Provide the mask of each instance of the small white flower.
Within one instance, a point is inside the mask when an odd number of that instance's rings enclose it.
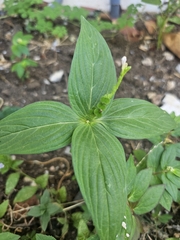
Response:
[[[124,216],[124,219],[126,219],[126,216]]]
[[[123,70],[128,67],[127,58],[125,55],[124,58],[123,56],[121,60],[122,66],[122,70]]]
[[[4,164],[2,163],[0,163],[0,169],[4,168]]]
[[[122,226],[125,230],[127,228],[126,225],[126,223],[124,222],[122,222]]]
[[[130,238],[129,237],[131,236],[127,233],[126,232],[126,237]]]
[[[127,57],[125,56],[123,56],[121,60],[122,64],[123,67],[125,65],[127,61]]]

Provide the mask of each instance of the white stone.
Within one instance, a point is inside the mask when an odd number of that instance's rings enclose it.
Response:
[[[176,85],[176,82],[174,81],[168,81],[167,84],[167,90],[170,91],[174,89],[175,89]]]
[[[148,57],[144,59],[140,62],[145,66],[152,66],[153,64],[153,60],[150,58]]]
[[[60,39],[54,39],[56,40],[52,43],[51,48],[53,51],[56,51],[56,47],[60,46],[61,42],[60,44]]]
[[[167,51],[163,53],[163,55],[167,61],[171,61],[174,60],[174,55],[171,53]]]
[[[65,154],[69,156],[71,156],[71,148],[68,146],[67,146],[64,151]]]
[[[42,80],[44,81],[44,84],[49,85],[50,85],[50,82],[46,79]]]
[[[41,59],[40,56],[35,56],[33,57],[34,61],[39,61]]]
[[[179,116],[180,114],[180,99],[178,99],[175,95],[168,93],[166,93],[164,98],[162,102],[163,104],[161,108],[162,109],[169,113],[170,113],[174,112],[176,116]]]
[[[176,67],[176,71],[180,74],[180,65],[179,63]]]
[[[62,70],[58,70],[60,71],[57,71],[52,74],[51,74],[49,78],[50,82],[54,83],[59,82],[61,81],[64,74],[64,71]]]

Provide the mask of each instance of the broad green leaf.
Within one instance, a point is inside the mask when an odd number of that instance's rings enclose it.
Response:
[[[20,109],[20,107],[12,106],[7,106],[3,107],[0,111],[0,120],[4,118],[14,112]]]
[[[180,177],[175,175],[174,172],[167,172],[167,174],[166,175],[169,180],[177,186],[177,188],[180,188]],[[175,170],[177,169],[172,169]],[[180,171],[179,168],[178,170]]]
[[[0,153],[11,154],[29,154],[46,152],[60,148],[70,143],[73,130],[77,126],[78,118],[69,107],[61,103],[49,101],[44,101],[42,102],[37,102],[29,105],[19,110],[0,121]]]
[[[174,168],[172,171],[172,172],[175,176],[179,177],[179,181],[180,179],[180,168]]]
[[[43,194],[40,199],[40,204],[46,205],[50,202],[51,202],[50,194],[48,190],[46,188],[44,192],[43,193]]]
[[[20,236],[19,235],[8,232],[3,232],[5,233],[0,233],[0,239],[5,240],[16,240],[20,239]]]
[[[131,202],[135,202],[139,200],[140,198],[144,193],[147,189],[150,183],[152,175],[152,170],[150,169],[145,169],[141,171],[137,174],[135,179],[133,188],[128,199]]]
[[[157,145],[153,146],[153,147],[148,154],[147,159],[147,166],[153,169],[153,172],[155,172],[157,168],[158,168],[160,164],[160,160],[163,152],[164,150],[163,146],[161,144]]]
[[[132,210],[130,209],[128,205],[127,205],[125,214],[124,218],[123,223],[122,225],[127,227],[122,231],[125,231],[121,234],[122,235],[116,238],[118,240],[135,240],[139,239],[141,229],[139,225],[139,220],[132,214]]]
[[[89,240],[100,240],[98,235],[96,234],[95,236],[94,234],[88,238],[86,239]]]
[[[134,184],[134,183],[136,176],[136,168],[134,162],[133,156],[131,155],[127,161],[127,194],[128,194],[132,191]]]
[[[171,163],[174,159],[175,161],[176,155],[176,147],[172,144],[166,148],[162,155],[160,163],[161,164],[161,168],[164,169],[168,167],[169,166],[171,166]]]
[[[176,24],[180,25],[180,17],[178,16],[174,16],[170,18],[168,18],[168,21]]]
[[[67,191],[65,186],[62,186],[59,190],[58,188],[57,195],[58,193],[58,197],[60,201],[61,202],[66,202],[67,200]]]
[[[162,182],[159,177],[159,176],[155,173],[159,171],[160,161],[162,154],[164,150],[163,146],[161,145],[163,144],[156,144],[158,145],[154,145],[152,149],[149,152],[147,156],[147,167],[151,168],[153,172],[151,180],[150,185],[158,185],[162,183]]]
[[[171,195],[165,190],[166,191],[164,191],[159,203],[163,206],[161,207],[163,207],[167,210],[170,211],[173,200]]]
[[[164,186],[162,185],[158,185],[156,186],[150,187],[141,198],[137,205],[136,206],[133,210],[135,213],[139,215],[144,214],[151,211],[151,210],[155,208],[155,207],[159,202],[164,190]]]
[[[40,216],[40,220],[41,226],[43,231],[46,231],[48,224],[50,220],[50,215],[47,211],[45,212],[44,213],[44,214]]]
[[[22,202],[27,200],[33,196],[36,192],[38,188],[37,186],[26,186],[24,187],[19,191],[14,199],[14,203],[18,202]]]
[[[44,211],[45,213],[45,208],[43,209],[41,205],[37,205],[39,206],[35,206],[31,207],[31,208],[28,213],[27,215],[30,216],[37,217],[41,217],[39,216],[43,215]]]
[[[87,239],[89,237],[90,233],[89,229],[88,228],[87,224],[82,218],[79,222],[78,227],[77,240]]]
[[[9,200],[7,200],[3,201],[0,205],[0,218],[2,218],[6,212],[8,208],[9,202]]]
[[[168,33],[172,31],[175,27],[174,25],[171,25],[167,26],[164,30],[165,33]]]
[[[180,239],[174,238],[168,238],[165,240],[178,240]]]
[[[112,88],[116,83],[116,73],[114,63],[109,49],[105,41],[98,31],[82,17],[81,20],[81,29],[79,37],[77,42],[75,51],[71,67],[71,71],[69,77],[68,88],[68,92],[70,103],[72,107],[77,114],[82,117],[86,117],[89,113],[90,110],[98,104],[101,97],[107,93],[111,92]]]
[[[149,4],[155,5],[159,5],[160,6],[161,5],[161,1],[159,0],[140,0],[143,2]]]
[[[11,167],[13,170],[17,170],[20,165],[25,161],[21,160],[12,160],[12,164]]]
[[[176,156],[180,158],[180,143],[174,143],[174,144],[176,148]],[[179,134],[179,136],[180,136],[180,135]]]
[[[47,186],[49,175],[48,174],[44,174],[39,176],[35,179],[35,182],[39,185],[40,185],[41,188],[45,188]]]
[[[177,187],[174,183],[170,182],[172,181],[168,179],[165,174],[162,174],[161,177],[161,179],[163,183],[164,184],[166,189],[170,194],[175,202],[176,201],[177,201],[178,188]]]
[[[137,149],[133,151],[133,153],[135,157],[138,161],[138,162],[142,160],[146,155],[147,153],[143,150],[141,149]]]
[[[47,236],[42,234],[36,234],[35,237],[36,235],[36,240],[57,240],[55,238],[51,236]]]
[[[168,132],[174,128],[175,124],[174,120],[171,118],[169,114],[162,110],[158,107],[146,101],[137,99],[121,98],[123,99],[118,99],[114,100],[111,106],[102,118],[102,120],[106,127],[111,130],[114,135],[118,137],[129,139],[140,139],[149,138],[156,135],[160,135],[164,133]]]
[[[177,202],[176,200],[176,202],[180,204],[180,190],[178,190]]]
[[[16,186],[18,182],[20,177],[20,173],[18,172],[14,173],[11,173],[8,177],[6,181],[5,192],[7,194],[11,193],[11,191],[13,191]]]
[[[22,78],[25,72],[25,68],[21,65],[21,62],[17,62],[19,63],[15,63],[12,67],[11,70],[12,72],[16,72],[18,77],[21,78]]]
[[[104,240],[115,239],[118,234],[120,235],[121,230],[121,226],[124,216],[127,198],[126,195],[126,182],[125,178],[126,174],[126,163],[123,149],[119,141],[105,130],[103,126],[92,124],[82,124],[73,132],[72,143],[72,151],[74,171],[83,196],[87,205],[88,209],[92,216],[93,222],[100,238]]]
[[[173,216],[168,214],[165,214],[158,216],[158,220],[162,223],[166,224],[171,220]]]
[[[57,218],[58,222],[62,224],[63,226],[61,230],[61,236],[63,240],[63,236],[64,238],[67,233],[68,233],[69,227],[69,223],[67,219],[63,217],[61,218]]]
[[[62,209],[59,204],[54,202],[55,203],[50,203],[52,202],[48,203],[47,208],[48,213],[51,215],[53,215],[57,213],[62,211]]]

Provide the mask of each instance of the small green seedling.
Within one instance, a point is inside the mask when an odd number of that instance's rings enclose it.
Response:
[[[4,240],[20,240],[21,238],[18,234],[14,234],[9,232],[3,232],[5,233],[0,233],[0,238]],[[42,234],[38,234],[38,233],[32,238],[30,239],[33,240],[56,240],[55,238],[51,236],[47,236]],[[29,239],[29,237],[25,238],[22,239]]]
[[[59,204],[55,203],[52,202],[50,196],[49,191],[46,189],[40,199],[40,204],[36,206],[33,206],[28,213],[28,216],[39,217],[40,219],[41,226],[43,231],[46,231],[46,229],[51,218],[51,216],[56,214],[62,211],[62,207]]]
[[[70,107],[60,102],[46,101],[31,104],[19,110],[0,121],[0,154],[30,154],[41,153],[51,151],[65,146],[71,144],[73,166],[76,178],[88,209],[90,213],[99,238],[105,240],[111,240],[133,239],[137,229],[136,224],[136,220],[133,211],[139,214],[149,211],[160,201],[160,196],[163,195],[165,187],[161,183],[157,186],[149,186],[152,169],[142,170],[140,173],[134,174],[134,183],[129,186],[129,168],[125,160],[124,150],[120,142],[117,138],[136,139],[150,138],[157,135],[165,134],[175,128],[176,124],[170,115],[156,106],[146,101],[137,99],[126,98],[114,99],[115,94],[124,76],[131,69],[126,62],[126,57],[122,58],[122,70],[117,81],[115,66],[109,49],[105,41],[97,30],[93,27],[82,17],[81,24],[81,30],[76,47],[71,67],[68,84],[68,94],[70,103]],[[150,195],[156,195],[155,202],[150,198],[149,202],[152,206],[144,209],[145,203]],[[138,184],[143,184],[142,191]],[[144,184],[140,179],[144,176]],[[132,203],[133,207],[129,206],[128,202]],[[44,230],[46,225],[44,222]],[[166,164],[161,167],[166,167]],[[46,215],[49,216],[50,212]]]
[[[18,61],[12,66],[11,70],[12,72],[16,72],[17,76],[21,79],[28,78],[29,76],[28,70],[27,72],[28,67],[33,67],[37,66],[37,63],[34,61],[28,58],[29,54],[28,45],[31,39],[32,39],[32,35],[24,35],[21,31],[19,32],[18,32],[13,36],[11,49],[12,53],[11,60],[14,61]]]
[[[149,3],[149,4],[158,5],[160,9],[160,14],[157,15],[158,36],[157,43],[157,47],[158,49],[161,47],[163,39],[163,34],[166,33],[172,32],[172,31],[175,27],[175,25],[180,25],[180,19],[178,15],[176,15],[180,7],[180,1],[172,0],[167,1],[167,2],[162,4],[160,0],[142,0],[142,2]]]

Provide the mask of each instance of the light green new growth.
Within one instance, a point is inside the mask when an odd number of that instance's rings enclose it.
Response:
[[[128,66],[127,61],[126,63],[127,59],[125,56],[124,56],[121,61],[122,61],[122,67],[120,75],[116,84],[113,88],[111,92],[106,94],[105,95],[101,97],[100,101],[97,105],[97,106],[94,110],[93,112],[96,117],[101,117],[103,112],[106,108],[110,102],[113,98],[116,92],[120,86],[121,83],[123,79],[126,74],[131,68],[131,66]]]

